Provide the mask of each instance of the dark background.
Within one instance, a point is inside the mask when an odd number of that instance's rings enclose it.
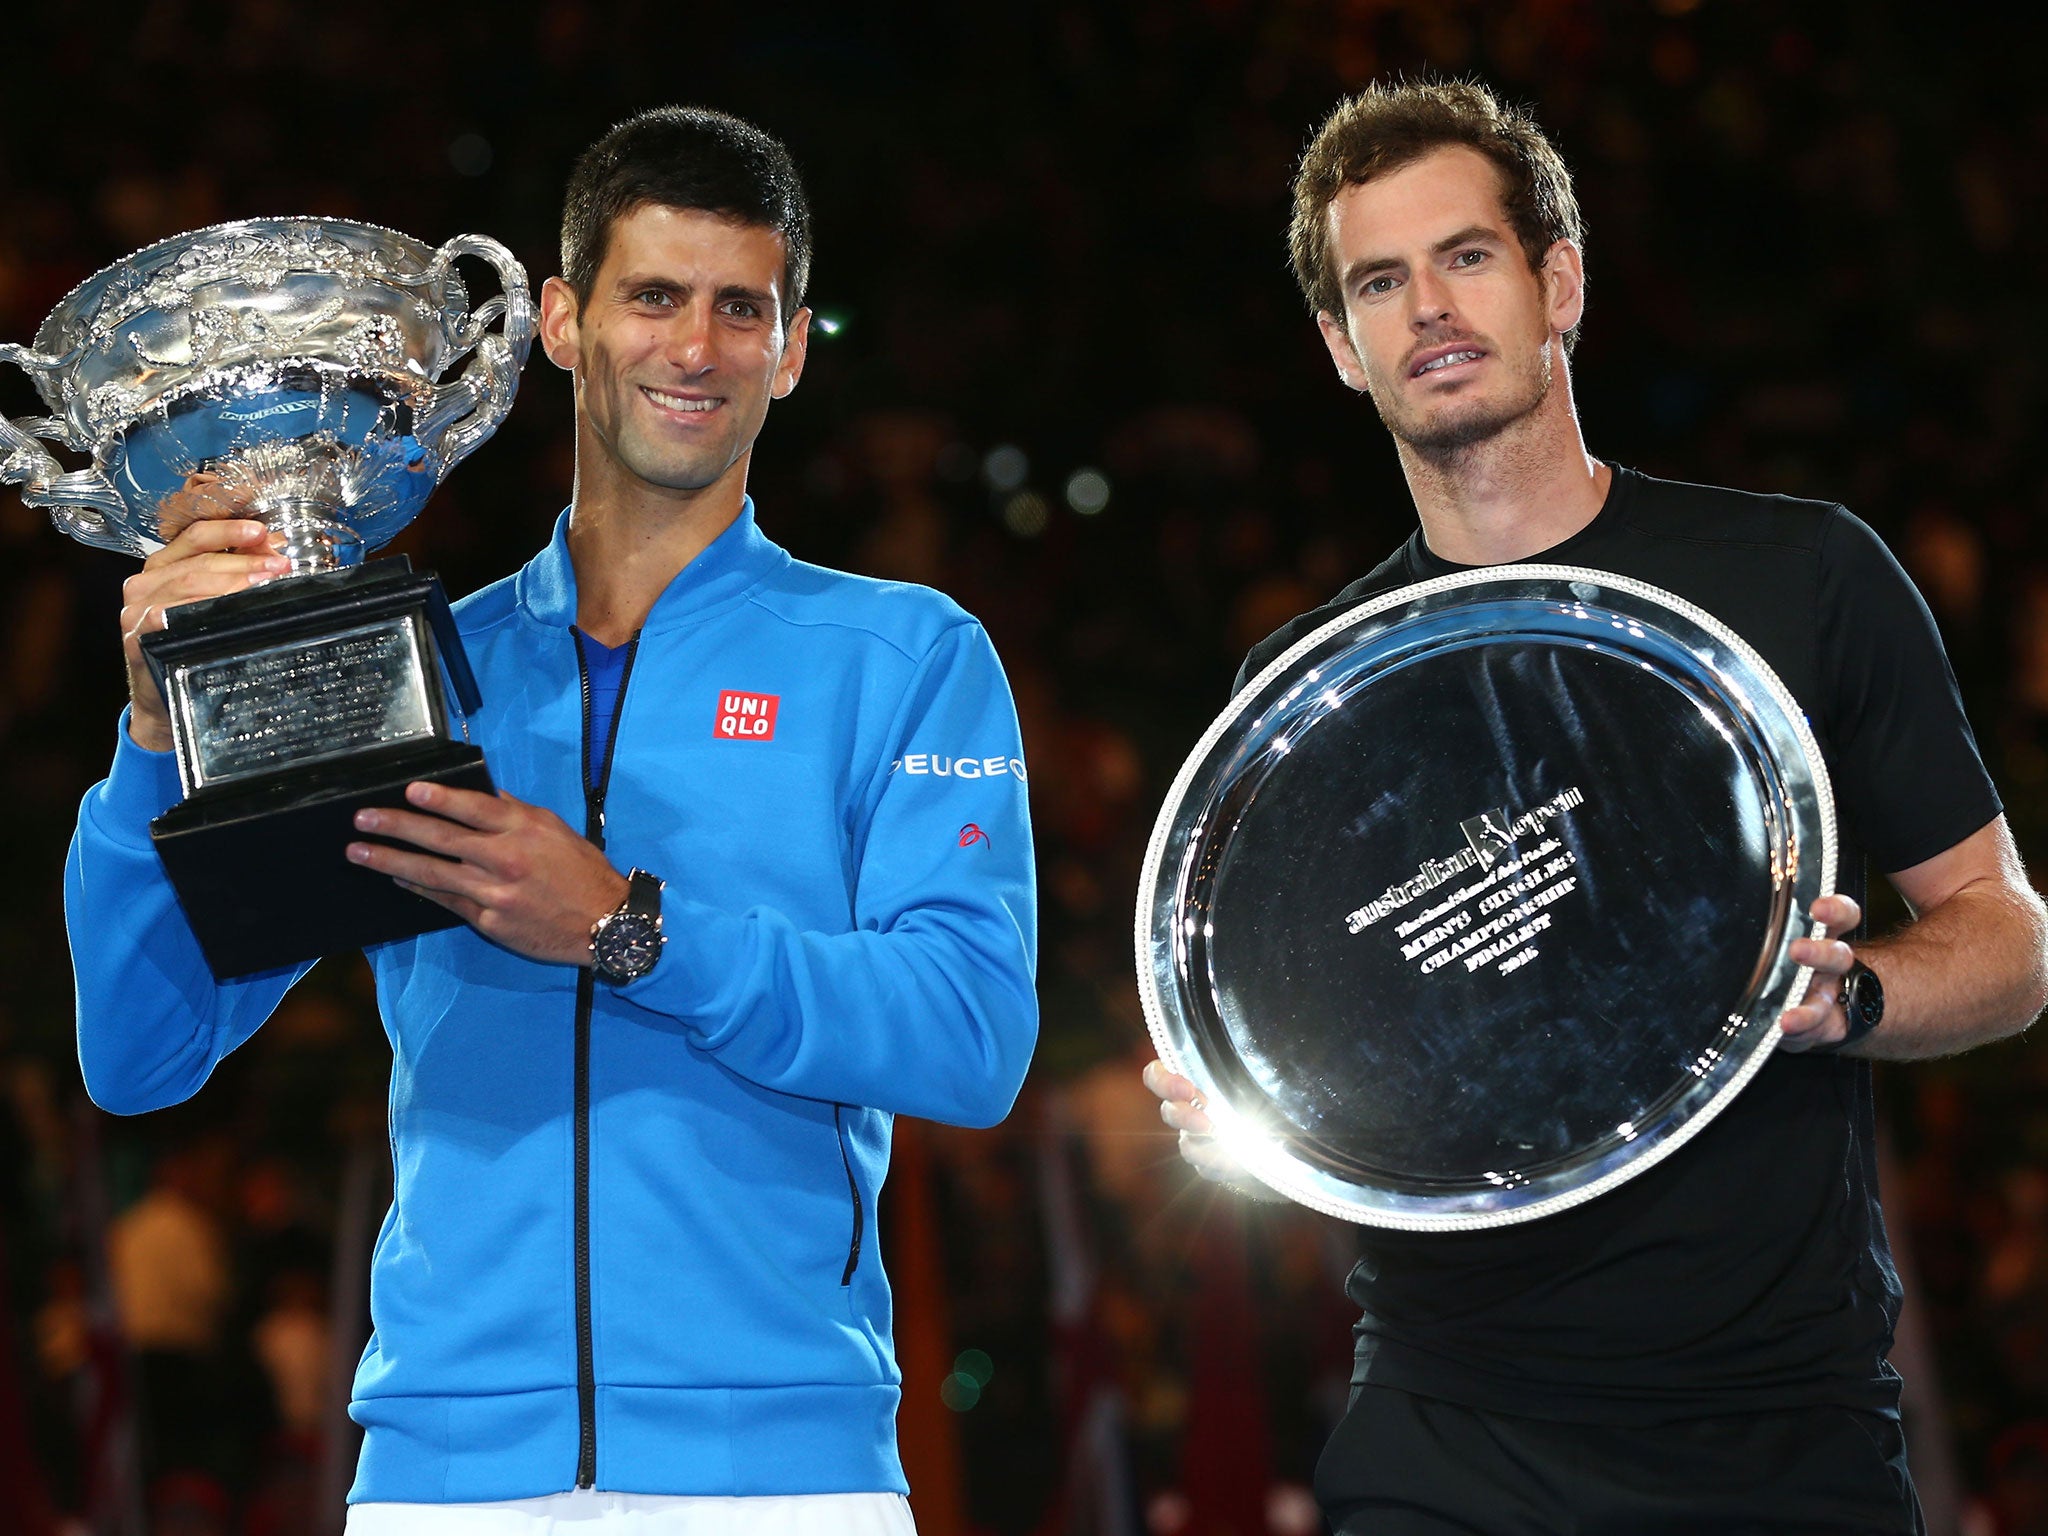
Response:
[[[807,175],[818,221],[811,303],[840,324],[765,430],[751,482],[766,530],[802,558],[939,585],[986,621],[1008,665],[1028,734],[1043,904],[1044,1043],[1017,1114],[995,1133],[908,1127],[885,1218],[902,1305],[906,1449],[925,1530],[1313,1531],[1301,1492],[1347,1373],[1343,1230],[1291,1209],[1244,1214],[1189,1185],[1134,1076],[1148,1052],[1130,975],[1129,904],[1153,810],[1251,642],[1375,563],[1413,518],[1390,449],[1367,407],[1338,387],[1284,265],[1285,182],[1304,138],[1342,92],[1392,70],[1472,71],[1536,110],[1574,168],[1588,219],[1589,311],[1573,371],[1593,451],[1654,473],[1845,500],[1893,543],[1932,603],[2025,851],[2048,860],[2048,507],[2041,473],[2048,128],[2037,42],[1973,7],[1689,0],[1485,4],[1390,0],[789,8],[567,3],[299,6],[278,0],[134,0],[16,15],[0,143],[0,338],[22,342],[74,282],[153,239],[229,218],[310,212],[366,219],[436,242],[467,229],[499,237],[544,278],[568,161],[611,121],[649,104],[690,100],[742,113],[786,139]],[[7,908],[0,926],[0,1480],[32,1533],[64,1515],[107,1529],[255,1533],[312,1529],[341,1440],[283,1403],[317,1340],[357,1348],[354,1241],[378,1209],[386,1050],[358,963],[328,962],[191,1106],[128,1122],[81,1107],[58,879],[78,796],[105,770],[122,691],[114,616],[130,561],[71,545],[9,492],[0,501],[0,817]],[[2026,1041],[1882,1076],[1896,1242],[1917,1276],[1912,1432],[1937,1529],[2048,1532],[2048,1057]],[[569,489],[569,392],[536,349],[512,417],[400,542],[460,594],[512,570],[543,540]],[[221,1259],[208,1340],[164,1349],[120,1326],[98,1266],[142,1210]],[[121,1491],[123,1426],[138,1419],[149,1490]],[[1074,511],[1067,484],[1084,467],[1108,481],[1101,512]],[[41,412],[10,370],[0,407]]]

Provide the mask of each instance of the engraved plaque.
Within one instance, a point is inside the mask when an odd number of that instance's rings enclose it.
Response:
[[[437,729],[429,678],[425,633],[418,618],[407,616],[173,669],[169,679],[184,726],[179,744],[191,744],[188,788],[220,784],[298,764],[310,764],[366,748],[433,738]]]
[[[1239,694],[1186,763],[1153,832],[1138,909],[1138,974],[1161,1057],[1200,1086],[1222,1134],[1256,1176],[1301,1203],[1361,1222],[1418,1229],[1491,1226],[1533,1218],[1595,1196],[1677,1148],[1727,1103],[1776,1046],[1776,1019],[1809,979],[1787,951],[1834,880],[1833,809],[1825,772],[1798,706],[1747,644],[1699,609],[1643,583],[1570,567],[1522,566],[1464,573],[1382,595],[1307,636]]]
[[[345,858],[357,811],[368,806],[405,806],[408,783],[431,782],[490,793],[494,786],[463,720],[480,702],[441,584],[399,555],[329,572],[314,572],[170,609],[165,628],[147,637],[143,647],[171,708],[177,763],[187,797],[151,822],[151,838],[211,968],[220,979],[271,970],[344,949],[386,942],[443,927],[454,914]]]

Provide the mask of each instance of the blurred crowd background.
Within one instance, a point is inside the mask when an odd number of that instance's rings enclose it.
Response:
[[[2048,871],[2048,484],[2039,467],[2048,286],[2048,91],[2036,48],[1973,7],[1778,0],[1040,0],[1039,4],[664,7],[638,1],[114,0],[16,15],[0,148],[0,338],[22,342],[74,282],[152,240],[228,218],[303,213],[354,216],[438,241],[482,230],[549,275],[561,184],[574,152],[630,110],[677,99],[733,109],[784,137],[807,172],[818,220],[812,303],[834,325],[758,448],[752,485],[765,528],[800,557],[945,589],[989,625],[1024,714],[1043,901],[1043,1045],[1017,1112],[994,1132],[903,1124],[883,1220],[898,1292],[913,1503],[927,1533],[1302,1533],[1320,1530],[1305,1484],[1348,1379],[1347,1230],[1292,1208],[1245,1209],[1190,1180],[1136,1078],[1148,1051],[1127,937],[1139,861],[1157,803],[1254,640],[1372,566],[1412,525],[1393,454],[1367,407],[1339,387],[1290,283],[1281,238],[1292,158],[1339,94],[1392,71],[1474,72],[1537,110],[1575,170],[1589,222],[1590,309],[1574,368],[1593,450],[1657,474],[1844,500],[1889,539],[1931,602],[2026,855]],[[248,1536],[335,1530],[354,1445],[338,1406],[367,1326],[361,1272],[389,1179],[382,1125],[388,1054],[359,961],[327,961],[191,1105],[124,1122],[86,1104],[75,1063],[59,872],[77,800],[108,762],[122,690],[115,617],[128,561],[71,544],[8,491],[0,507],[0,1487],[9,1531]],[[1982,1536],[2048,1533],[2048,1044],[2034,1038],[1880,1076],[1895,1241],[1913,1275],[1909,1422],[1934,1529]],[[567,385],[536,351],[511,418],[400,542],[460,594],[513,570],[546,537],[571,473]],[[0,409],[41,413],[10,370]]]

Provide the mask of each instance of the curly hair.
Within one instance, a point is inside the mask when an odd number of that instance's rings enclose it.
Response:
[[[1466,146],[1484,155],[1499,170],[1503,208],[1532,268],[1539,267],[1554,242],[1567,239],[1583,246],[1584,225],[1567,166],[1528,112],[1502,103],[1488,88],[1473,81],[1432,80],[1377,83],[1340,103],[1320,127],[1302,156],[1293,184],[1293,209],[1288,239],[1295,274],[1310,311],[1342,316],[1343,301],[1329,245],[1327,209],[1346,187],[1364,184],[1447,146]]]

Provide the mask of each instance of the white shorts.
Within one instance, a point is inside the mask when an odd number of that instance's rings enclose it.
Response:
[[[469,1504],[359,1503],[349,1507],[346,1536],[916,1536],[907,1499],[895,1493],[738,1497],[655,1496],[581,1490],[536,1498]]]

